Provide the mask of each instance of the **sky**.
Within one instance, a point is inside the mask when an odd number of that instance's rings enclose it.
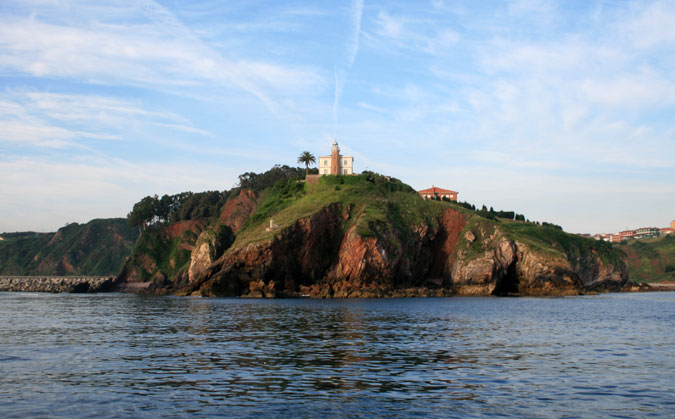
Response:
[[[556,223],[573,233],[611,232],[644,226],[666,227],[675,217],[675,1],[579,0],[461,1],[441,0],[397,1],[130,1],[4,0],[0,3],[0,231],[54,231],[67,223],[125,216],[143,196],[231,189],[242,172],[262,172],[277,164],[297,165],[296,159],[305,149],[317,156],[329,154],[334,137],[345,155],[355,156],[355,171],[371,170],[398,178],[417,189],[437,186],[458,191],[460,200],[525,214],[529,219]]]

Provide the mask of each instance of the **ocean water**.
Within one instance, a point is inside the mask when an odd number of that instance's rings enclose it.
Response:
[[[357,300],[261,300],[152,297],[118,294],[77,295],[63,294],[0,293],[0,416],[7,417],[183,417],[188,416],[269,417],[673,417],[675,408],[675,292],[552,298],[452,298]]]

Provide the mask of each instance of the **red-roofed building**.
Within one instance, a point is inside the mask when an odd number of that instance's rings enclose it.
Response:
[[[440,188],[434,186],[428,189],[417,191],[421,196],[426,199],[437,199],[435,198],[441,199],[446,198],[452,201],[457,201],[458,192],[450,190]]]

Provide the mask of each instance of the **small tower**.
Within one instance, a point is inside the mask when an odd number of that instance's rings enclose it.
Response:
[[[340,166],[340,152],[338,144],[336,140],[335,139],[332,145],[331,162],[331,173],[332,175],[336,175],[341,174]]]

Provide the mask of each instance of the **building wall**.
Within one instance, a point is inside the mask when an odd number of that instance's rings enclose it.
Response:
[[[350,175],[354,174],[354,158],[351,156],[346,156],[338,155],[338,168],[339,174]],[[319,174],[320,176],[332,174],[333,168],[333,160],[332,156],[324,156],[319,158]]]
[[[435,194],[427,193],[420,193],[421,196],[426,199],[434,199],[436,195],[438,198],[443,199],[444,197],[447,198],[452,201],[457,201],[457,194],[455,193],[439,193]]]
[[[329,156],[325,157],[319,157],[319,175],[325,175],[330,174],[331,168],[331,158],[332,157]]]

